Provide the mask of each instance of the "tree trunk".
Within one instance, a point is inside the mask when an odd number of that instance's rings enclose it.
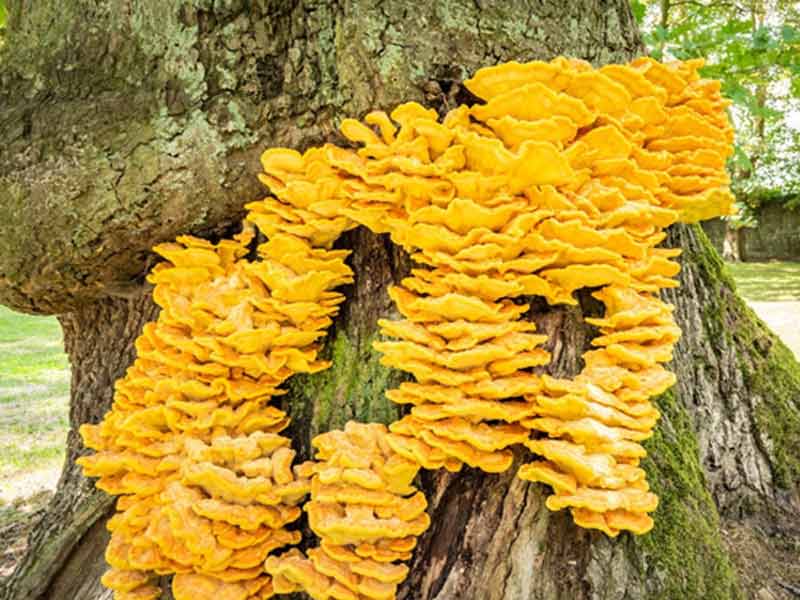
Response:
[[[546,59],[562,53],[601,63],[627,60],[642,50],[627,1],[438,2],[206,1],[175,3],[146,0],[137,3],[31,0],[12,4],[0,89],[0,302],[31,311],[60,313],[73,369],[71,429],[65,472],[49,510],[31,537],[29,553],[0,591],[0,600],[107,599],[99,584],[110,500],[79,475],[73,460],[80,452],[77,425],[99,419],[110,403],[113,382],[133,359],[133,338],[156,311],[140,281],[151,261],[146,249],[183,231],[218,236],[241,216],[241,204],[263,193],[255,181],[260,150],[277,144],[303,148],[332,138],[339,118],[415,99],[443,111],[469,98],[459,82],[481,66],[508,60]],[[685,249],[681,289],[669,295],[684,331],[673,365],[680,384],[657,400],[662,414],[645,463],[651,485],[661,498],[654,531],[640,538],[624,534],[615,540],[575,527],[568,516],[544,508],[545,488],[515,478],[513,469],[498,477],[467,469],[460,474],[425,473],[422,477],[433,525],[420,541],[400,597],[410,600],[569,598],[738,598],[760,590],[780,599],[800,578],[790,565],[798,563],[797,535],[800,428],[800,369],[782,344],[744,306],[699,227],[675,226],[668,241]],[[354,249],[350,260],[357,279],[325,345],[334,366],[320,375],[294,377],[281,401],[295,419],[290,432],[302,457],[309,457],[309,438],[352,419],[389,422],[401,412],[382,395],[404,376],[381,366],[371,344],[377,333],[377,317],[395,314],[385,289],[408,272],[409,260],[384,237],[359,229],[345,235],[339,246]],[[581,324],[583,313],[599,310],[587,296],[577,308],[549,308],[534,301],[533,318],[548,335],[555,374],[575,374],[593,333]]]
[[[732,227],[726,220],[723,242],[723,250],[722,255],[725,260],[731,262],[739,262],[742,260],[741,253],[741,228],[737,227]]]

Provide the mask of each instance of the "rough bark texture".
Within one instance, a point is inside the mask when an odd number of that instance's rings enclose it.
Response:
[[[262,193],[254,177],[261,149],[277,144],[303,148],[335,137],[337,119],[415,99],[443,110],[468,97],[458,83],[481,66],[512,59],[548,58],[563,53],[602,63],[626,60],[642,50],[627,2],[533,0],[515,2],[455,1],[245,2],[241,0],[59,2],[26,0],[12,3],[9,34],[0,72],[0,302],[28,311],[61,313],[74,372],[69,457],[58,493],[31,541],[31,551],[0,593],[0,600],[106,599],[98,585],[108,501],[81,478],[72,461],[80,450],[75,429],[82,421],[97,421],[109,404],[112,382],[132,359],[132,339],[154,312],[140,281],[150,261],[149,246],[183,232],[213,236],[229,230],[241,214],[241,203]],[[798,561],[797,536],[800,421],[800,371],[786,350],[741,303],[698,227],[675,227],[670,242],[686,249],[681,291],[671,295],[684,333],[674,366],[681,384],[657,400],[663,414],[646,465],[654,489],[661,497],[654,530],[648,536],[609,538],[574,527],[567,516],[544,509],[545,488],[502,475],[426,473],[421,480],[429,496],[433,525],[420,542],[402,597],[408,600],[691,598],[737,598],[760,590],[762,598],[789,596],[782,584],[800,586],[800,574],[785,566]],[[293,378],[282,401],[295,418],[291,432],[302,455],[308,456],[310,436],[351,419],[390,421],[399,413],[382,395],[403,377],[382,367],[372,347],[378,316],[394,315],[385,288],[408,271],[408,259],[384,238],[357,229],[339,242],[354,251],[351,261],[358,278],[324,348],[335,366],[315,376]],[[551,337],[552,373],[574,374],[593,333],[580,320],[598,307],[586,298],[580,308],[552,310],[534,301],[531,316]]]
[[[604,63],[636,52],[638,40],[626,2],[486,2],[460,1],[449,2],[292,0],[196,0],[177,2],[109,0],[17,0],[9,4],[9,29],[0,81],[0,301],[21,310],[60,313],[110,293],[125,294],[142,279],[152,244],[186,231],[211,234],[238,220],[243,202],[263,193],[254,177],[259,153],[268,145],[307,146],[331,137],[342,115],[360,115],[374,107],[388,107],[402,100],[424,100],[440,106],[453,85],[481,66],[509,58],[532,59],[567,53]]]

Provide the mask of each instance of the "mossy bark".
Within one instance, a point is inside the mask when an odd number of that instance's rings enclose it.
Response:
[[[264,193],[255,179],[260,151],[275,144],[302,148],[336,138],[337,120],[414,99],[443,111],[469,97],[459,82],[481,66],[508,60],[546,59],[561,53],[600,63],[626,60],[642,50],[627,1],[612,0],[486,2],[473,0],[413,1],[216,0],[114,2],[29,0],[12,4],[0,75],[0,302],[27,311],[60,314],[73,364],[72,428],[68,460],[58,493],[16,573],[0,587],[2,600],[105,598],[95,576],[103,569],[104,518],[109,502],[78,474],[73,461],[79,450],[75,429],[81,422],[98,420],[110,401],[112,383],[132,360],[132,341],[142,324],[155,314],[141,279],[152,261],[149,246],[185,232],[213,237],[228,233],[241,216],[243,203]],[[623,535],[614,540],[575,527],[568,516],[544,509],[545,488],[504,475],[426,473],[420,478],[429,498],[433,525],[421,540],[401,596],[409,600],[568,598],[737,598],[754,591],[738,545],[726,543],[730,531],[746,537],[763,586],[777,597],[792,575],[770,571],[768,556],[790,556],[787,544],[797,517],[800,378],[792,357],[737,298],[720,262],[697,227],[675,227],[670,242],[685,249],[681,291],[669,295],[684,331],[674,365],[680,384],[657,401],[663,413],[646,465],[654,489],[661,497],[654,532],[639,538]],[[324,349],[335,365],[325,373],[292,379],[282,402],[295,418],[291,431],[301,455],[308,456],[310,436],[352,419],[390,421],[400,412],[382,394],[403,377],[381,366],[372,347],[378,317],[395,315],[385,289],[408,271],[408,259],[384,238],[358,229],[341,239],[358,276]],[[551,337],[552,373],[574,375],[593,332],[582,325],[582,314],[598,309],[587,298],[578,309],[551,309],[534,300],[531,316]]]

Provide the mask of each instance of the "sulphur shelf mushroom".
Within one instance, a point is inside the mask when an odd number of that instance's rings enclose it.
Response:
[[[550,486],[549,510],[569,509],[577,525],[614,535],[650,531],[657,502],[639,462],[660,414],[649,401],[676,381],[665,367],[680,332],[659,291],[676,285],[678,251],[660,247],[669,224],[731,213],[731,195],[724,167],[733,136],[718,83],[699,77],[700,60],[663,64],[646,57],[594,70],[587,62],[559,57],[550,62],[509,63],[482,69],[464,85],[484,102],[455,108],[443,116],[414,102],[341,122],[341,132],[357,149],[326,144],[303,152],[277,147],[263,152],[261,179],[272,195],[249,204],[241,234],[215,244],[186,235],[154,248],[165,260],[149,274],[161,315],[137,339],[137,359],[116,386],[113,407],[100,424],[81,427],[84,443],[96,452],[79,460],[85,474],[118,500],[106,556],[111,569],[101,579],[118,600],[157,599],[157,577],[172,573],[176,600],[263,600],[275,594],[304,591],[317,600],[391,600],[407,574],[406,561],[430,523],[425,496],[413,486],[418,469],[506,471],[513,464],[512,446],[524,446],[531,454],[517,476]],[[345,252],[331,247],[342,232],[360,225],[385,234],[409,252],[418,266],[389,293],[403,319],[378,322],[385,339],[375,343],[384,365],[409,372],[414,378],[387,392],[387,398],[408,408],[404,417],[387,425],[354,423],[314,437],[315,459],[298,463],[285,431],[290,417],[270,403],[290,376],[328,368],[318,355],[325,334],[345,297],[335,289],[354,280]],[[575,304],[574,291],[589,287],[606,309],[602,318],[586,319],[600,331],[573,381],[545,376],[547,338],[526,317],[525,296],[542,296],[549,304]],[[293,524],[304,509],[320,544],[304,552],[294,548],[302,536]]]

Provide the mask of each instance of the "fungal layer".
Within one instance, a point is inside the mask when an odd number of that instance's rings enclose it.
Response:
[[[393,339],[376,343],[385,365],[411,372],[416,379],[386,393],[394,401],[412,406],[407,416],[389,426],[387,441],[395,451],[426,468],[459,469],[463,463],[492,473],[506,470],[513,462],[508,446],[523,443],[541,458],[519,469],[520,477],[553,486],[550,509],[570,508],[577,523],[615,535],[621,530],[648,532],[658,500],[649,490],[639,462],[659,414],[648,400],[671,386],[675,378],[663,368],[680,333],[658,291],[676,285],[676,250],[660,247],[668,225],[731,210],[724,166],[732,137],[718,87],[698,77],[699,61],[664,65],[648,59],[593,70],[586,62],[557,59],[550,63],[508,64],[481,70],[465,84],[486,103],[453,109],[443,117],[415,103],[401,105],[390,114],[372,112],[361,122],[346,118],[341,127],[342,135],[362,147],[354,151],[329,145],[301,154],[279,149],[264,153],[265,180],[280,203],[322,213],[335,202],[341,214],[375,231],[389,233],[393,241],[407,249],[419,267],[389,292],[404,320],[379,322],[383,333]],[[558,380],[533,372],[551,359],[542,346],[546,340],[525,317],[527,296],[542,296],[551,304],[575,304],[574,291],[589,286],[607,310],[603,319],[590,320],[601,332],[584,358],[585,367],[575,381]],[[689,174],[698,159],[706,163],[699,175]]]
[[[168,261],[158,265],[149,276],[161,311],[156,322],[147,324],[136,343],[138,358],[117,384],[112,408],[100,424],[80,427],[85,444],[97,452],[78,460],[87,476],[100,477],[96,486],[118,497],[117,512],[107,524],[112,535],[105,557],[112,569],[103,576],[103,583],[114,591],[116,600],[158,599],[162,592],[153,582],[158,575],[174,574],[173,590],[176,600],[270,598],[273,593],[271,578],[264,572],[263,562],[274,549],[299,542],[301,533],[285,528],[301,516],[300,503],[311,489],[312,463],[293,465],[295,453],[289,439],[279,434],[290,422],[284,412],[269,404],[283,382],[295,372],[313,373],[328,366],[317,358],[319,342],[343,298],[331,288],[351,280],[351,272],[343,261],[347,252],[321,249],[312,238],[277,234],[256,247],[257,261],[247,259],[256,230],[249,224],[238,237],[215,244],[187,236],[154,249]]]
[[[511,446],[524,444],[534,457],[518,468],[519,477],[551,486],[548,509],[570,509],[576,524],[615,536],[621,531],[648,532],[657,501],[639,464],[659,413],[649,401],[675,382],[664,366],[680,333],[659,290],[676,285],[678,251],[661,247],[669,224],[729,213],[731,199],[724,167],[732,137],[718,83],[699,78],[700,61],[664,64],[645,58],[595,69],[583,61],[558,58],[550,62],[510,63],[481,70],[465,84],[483,103],[456,107],[443,117],[415,103],[341,122],[341,132],[357,149],[326,144],[304,152],[273,148],[262,155],[262,180],[273,195],[250,204],[243,234],[215,244],[185,236],[155,249],[167,260],[150,275],[161,313],[137,341],[138,359],[117,386],[113,408],[100,425],[81,427],[86,445],[98,453],[80,459],[86,475],[100,477],[97,486],[119,497],[107,558],[112,568],[102,579],[119,600],[157,598],[156,576],[172,573],[175,599],[249,599],[302,590],[318,600],[392,599],[408,568],[402,565],[428,524],[425,497],[411,485],[419,468],[458,470],[465,465],[499,473],[512,466]],[[379,321],[385,339],[375,344],[384,364],[414,376],[386,395],[409,408],[404,417],[388,426],[353,423],[313,439],[317,460],[295,465],[284,412],[269,404],[289,376],[327,367],[317,357],[320,341],[344,297],[333,288],[353,281],[343,252],[331,247],[342,232],[361,224],[408,250],[417,267],[389,293],[403,319]],[[550,304],[576,304],[574,291],[588,287],[605,308],[604,316],[586,320],[600,331],[574,381],[547,376],[547,340],[527,317],[530,296],[541,296]],[[321,542],[310,550],[274,551],[298,543],[301,534],[291,528],[308,493],[308,523]]]
[[[310,501],[305,505],[311,529],[320,537],[320,545],[303,554],[295,549],[279,557],[270,557],[265,564],[266,571],[272,575],[276,592],[304,591],[317,600],[361,600],[372,599],[387,600],[395,597],[397,587],[406,577],[409,568],[396,562],[409,559],[417,538],[429,525],[426,498],[411,484],[421,466],[393,451],[387,442],[387,429],[384,425],[348,422],[343,431],[333,431],[317,436],[313,442],[317,453]]]

